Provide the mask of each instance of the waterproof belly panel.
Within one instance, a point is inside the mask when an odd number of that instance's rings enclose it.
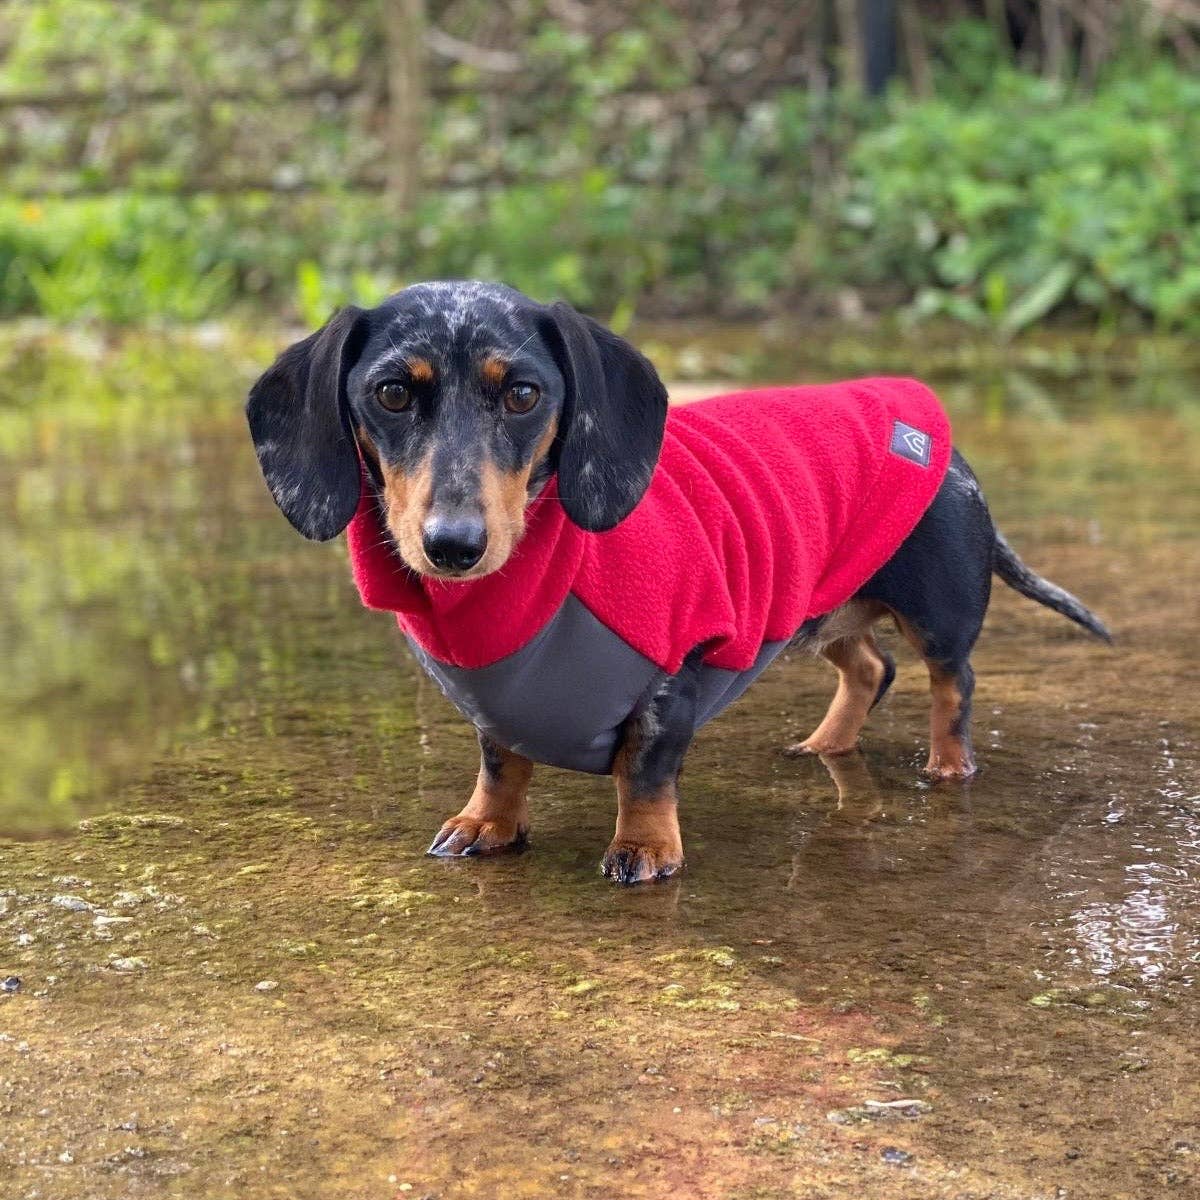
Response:
[[[597,774],[609,773],[622,726],[668,675],[601,623],[575,597],[568,597],[558,612],[531,642],[499,662],[480,668],[460,668],[437,661],[410,636],[407,640],[421,664],[463,716],[508,749],[541,763]],[[786,640],[764,645],[753,666],[740,672],[706,665],[701,668],[696,730],[737,699],[786,645]]]

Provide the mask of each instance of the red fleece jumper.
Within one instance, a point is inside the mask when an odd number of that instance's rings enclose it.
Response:
[[[354,578],[367,607],[392,611],[427,666],[484,669],[529,646],[572,595],[599,623],[664,673],[675,673],[692,649],[704,645],[704,665],[732,673],[753,669],[765,646],[783,646],[807,619],[830,612],[851,597],[898,549],[932,501],[950,461],[949,421],[931,390],[913,379],[877,378],[828,385],[763,389],[723,395],[670,410],[660,459],[647,493],[629,517],[608,533],[585,533],[566,518],[553,479],[527,510],[527,530],[502,570],[477,580],[445,583],[411,572],[391,550],[373,499],[366,492],[348,531]]]

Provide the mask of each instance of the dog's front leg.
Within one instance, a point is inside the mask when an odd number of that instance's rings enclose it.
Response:
[[[526,844],[529,822],[527,793],[533,766],[532,761],[501,746],[482,731],[478,731],[481,754],[481,765],[474,793],[460,813],[446,821],[428,849],[427,854],[442,857],[474,856],[521,848]]]
[[[626,885],[670,877],[683,869],[684,859],[677,810],[677,784],[685,755],[693,736],[698,698],[699,651],[686,660],[679,674],[664,681],[641,710],[627,720],[613,766],[618,802],[616,833],[601,862],[601,874]]]

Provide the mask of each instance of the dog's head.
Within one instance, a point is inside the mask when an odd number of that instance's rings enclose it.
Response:
[[[667,404],[665,390],[650,362],[623,339],[563,303],[543,306],[504,286],[465,282],[439,282],[413,285],[373,309],[344,308],[316,333],[286,349],[251,389],[246,411],[262,472],[279,507],[299,532],[312,539],[328,540],[346,528],[356,508],[360,490],[359,450],[378,491],[383,518],[403,560],[418,573],[460,579],[482,576],[503,567],[524,530],[524,509],[556,470],[561,503],[570,519],[588,531],[608,530],[628,515],[646,491],[660,451]]]

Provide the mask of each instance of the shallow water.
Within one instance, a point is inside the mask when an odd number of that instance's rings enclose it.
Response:
[[[388,619],[359,609],[339,547],[304,544],[270,506],[241,425],[240,396],[268,345],[129,339],[116,347],[14,343],[0,351],[0,643],[7,686],[0,705],[0,977],[19,976],[21,990],[0,996],[0,1171],[10,1196],[634,1197],[1145,1197],[1194,1195],[1200,1184],[1200,658],[1199,376],[1174,367],[1128,369],[1053,359],[1017,370],[938,360],[932,371],[1000,523],[1030,562],[1095,605],[1119,635],[1112,652],[1013,594],[998,591],[976,658],[979,779],[963,787],[921,783],[927,705],[919,668],[902,654],[898,686],[868,725],[861,755],[797,764],[776,752],[817,720],[832,689],[821,664],[788,659],[700,736],[688,760],[682,811],[689,870],[671,884],[621,891],[595,874],[615,813],[608,782],[544,769],[535,777],[533,850],[517,858],[453,864],[421,856],[434,829],[466,796],[477,765],[471,733],[408,660]],[[829,376],[830,362],[790,363],[753,359],[761,376]]]

